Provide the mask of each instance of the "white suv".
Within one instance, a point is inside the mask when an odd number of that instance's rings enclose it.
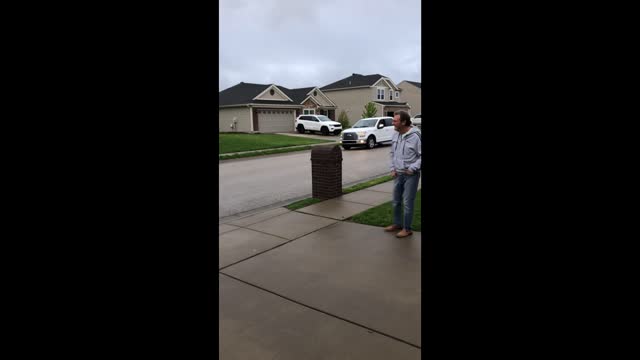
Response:
[[[421,129],[421,114],[418,114],[413,118],[411,120],[413,124],[414,125],[420,129]]]
[[[354,146],[365,146],[370,149],[374,148],[376,144],[385,143],[391,143],[394,132],[394,127],[392,123],[393,117],[375,117],[373,118],[364,118],[355,123],[353,127],[342,132],[342,136],[340,142],[343,148],[347,150]]]
[[[294,129],[303,135],[306,131],[313,132],[320,132],[324,135],[328,135],[332,133],[337,136],[342,131],[342,127],[340,123],[332,120],[324,115],[301,115],[296,119]]]

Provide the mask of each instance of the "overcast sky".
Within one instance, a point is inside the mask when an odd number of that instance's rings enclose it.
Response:
[[[420,51],[421,33],[420,0],[220,0],[219,92],[240,82],[267,84],[274,83],[289,88],[323,86],[356,73],[365,75],[378,73],[390,77],[396,84],[404,80],[421,82],[421,62]]]

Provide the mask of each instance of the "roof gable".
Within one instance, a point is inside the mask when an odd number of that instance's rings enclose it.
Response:
[[[333,106],[337,106],[317,87],[309,87],[294,89],[288,89],[283,87],[279,87],[297,104],[301,104],[305,102],[309,97],[313,98],[314,102],[321,106],[328,105]],[[313,95],[314,89],[317,95]]]
[[[399,89],[391,79],[385,77],[383,78],[382,78],[375,83],[374,86],[380,83],[381,82],[383,82],[387,84],[389,88],[396,90],[400,90]]]
[[[325,101],[322,103],[327,104],[333,106],[337,106],[330,98],[326,96],[326,94],[317,87],[316,87],[311,91],[309,91],[309,93],[307,95],[311,96],[313,91],[317,91],[316,92],[319,96],[316,97],[320,99],[320,100],[324,99]]]
[[[251,100],[262,100],[281,101],[285,101],[292,102],[293,100],[282,90],[278,88],[275,84],[272,84]]]

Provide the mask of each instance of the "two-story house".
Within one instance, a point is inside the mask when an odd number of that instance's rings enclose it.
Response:
[[[404,80],[397,85],[402,89],[403,99],[408,102],[411,106],[411,112],[413,115],[422,114],[421,105],[422,100],[421,91],[421,82],[416,82]]]
[[[381,74],[363,75],[354,73],[350,76],[320,88],[330,99],[337,107],[336,111],[339,115],[343,109],[345,111],[351,124],[353,124],[362,118],[364,107],[367,103],[372,102],[376,103],[377,112],[377,116],[393,116],[394,111],[401,110],[410,111],[411,108],[407,102],[403,100],[402,90],[389,78]]]

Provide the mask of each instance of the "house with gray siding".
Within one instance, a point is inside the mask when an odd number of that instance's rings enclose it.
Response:
[[[381,74],[364,75],[353,73],[352,75],[327,85],[320,88],[331,100],[337,107],[338,114],[344,110],[348,116],[350,124],[353,124],[359,120],[367,103],[372,102],[376,105],[377,111],[377,116],[392,116],[395,111],[400,110],[411,111],[411,106],[404,99],[401,89],[389,78]]]
[[[422,100],[421,91],[421,83],[417,82],[404,80],[397,85],[402,91],[403,95],[403,99],[411,105],[412,115],[422,114],[421,104]]]

